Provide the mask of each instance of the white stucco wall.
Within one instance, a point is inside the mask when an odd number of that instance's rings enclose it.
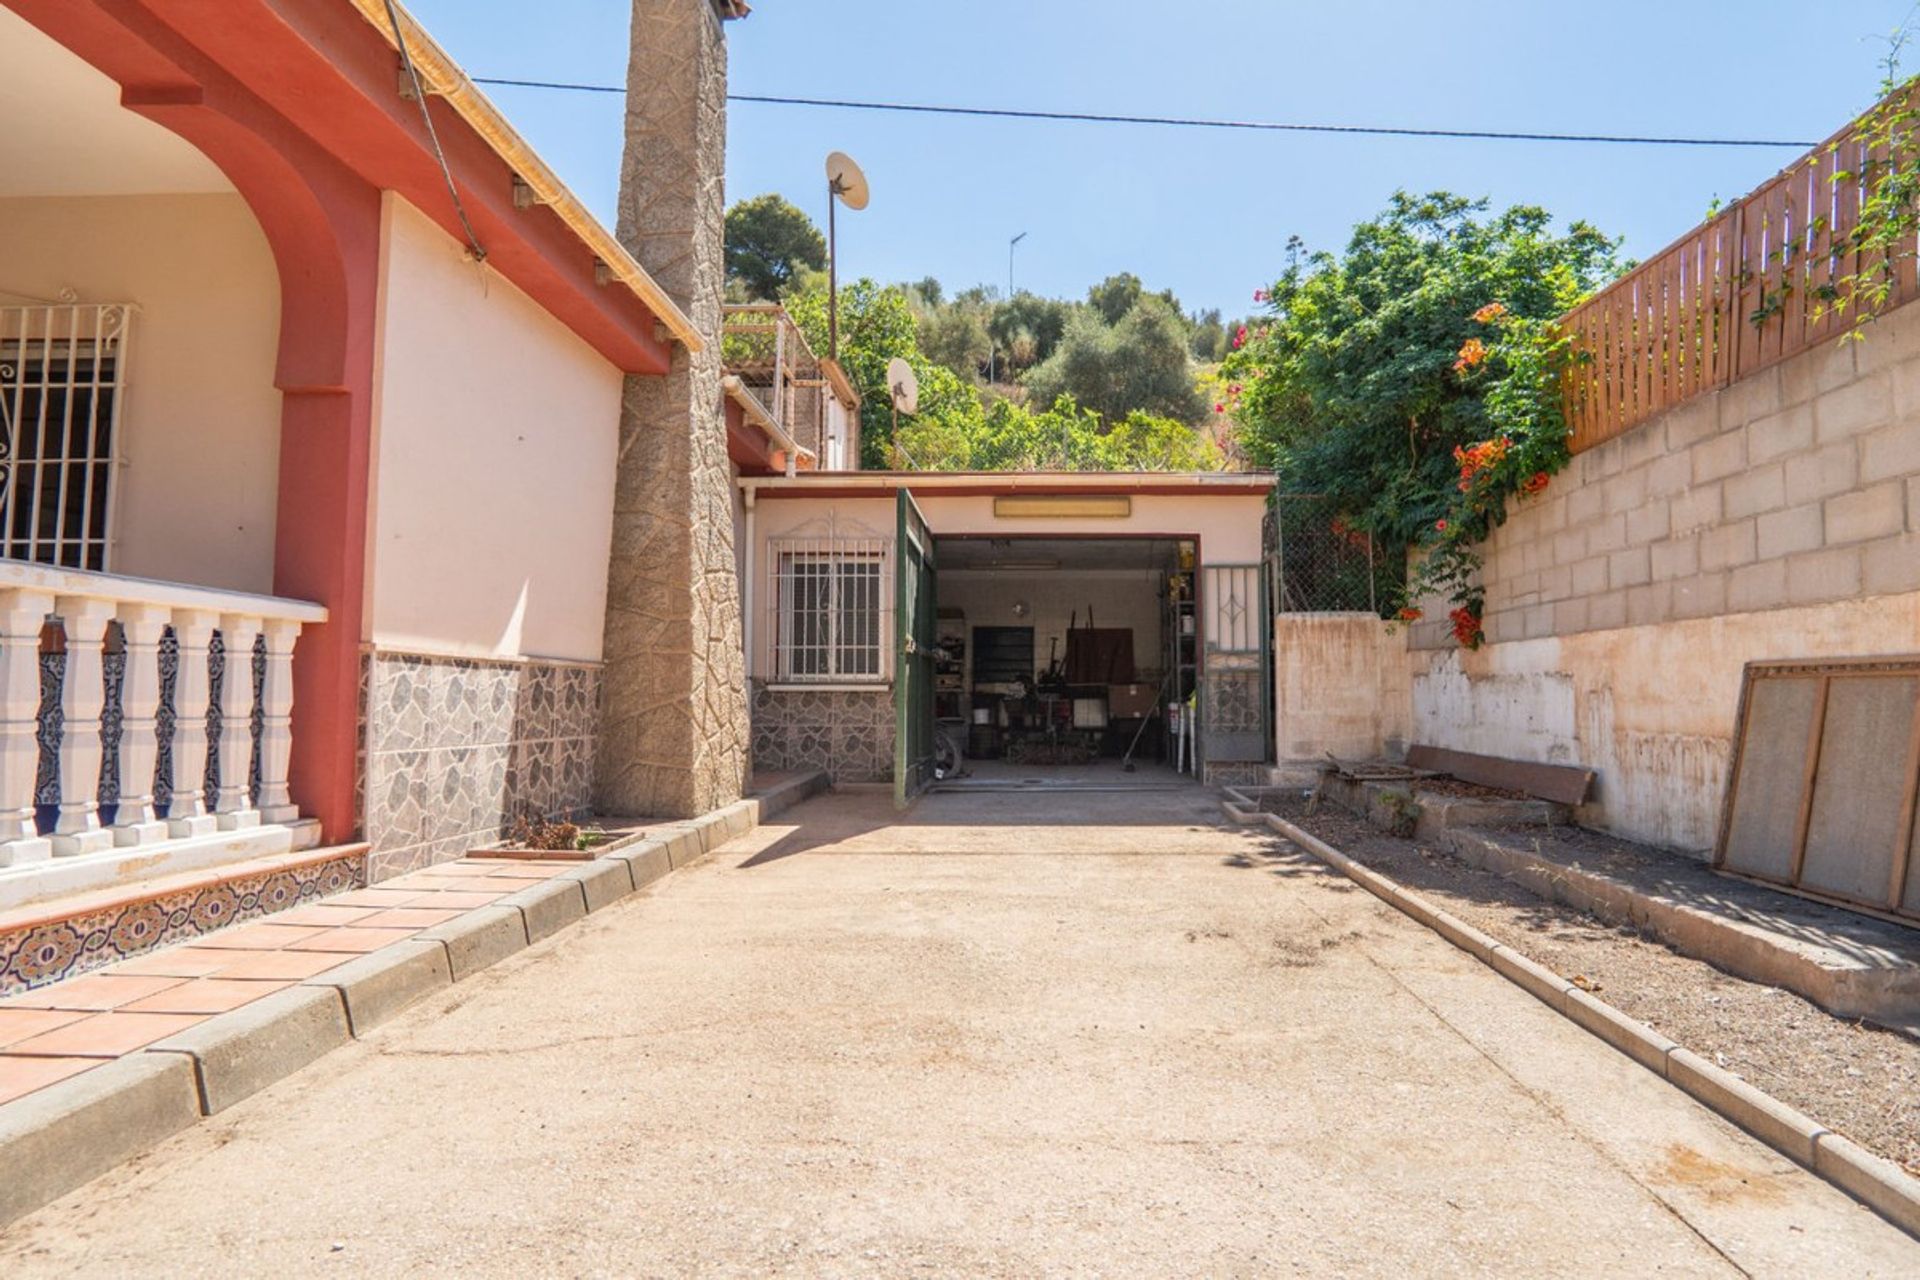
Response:
[[[281,398],[273,383],[279,323],[279,280],[267,241],[239,195],[228,194],[0,198],[0,307],[54,297],[69,288],[84,302],[135,303],[122,421],[122,458],[111,572],[265,593],[272,588]]]
[[[1799,608],[1726,615],[1489,645],[1473,653],[1455,648],[1411,653],[1415,740],[1519,759],[1586,765],[1597,773],[1595,789],[1579,820],[1635,839],[1700,853],[1712,848],[1729,765],[1743,668],[1750,661],[1920,652],[1920,592]]]
[[[368,640],[387,647],[453,655],[597,660],[601,655],[622,373],[516,288],[468,260],[460,245],[407,203],[389,194],[384,211],[376,388]]]

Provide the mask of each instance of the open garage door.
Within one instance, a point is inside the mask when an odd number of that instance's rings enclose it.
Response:
[[[895,642],[894,693],[896,713],[895,760],[895,803],[903,807],[933,782],[935,751],[934,669],[938,641],[933,544],[926,522],[908,490],[897,492],[897,555],[895,561]]]

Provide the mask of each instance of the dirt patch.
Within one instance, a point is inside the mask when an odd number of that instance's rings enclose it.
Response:
[[[1385,834],[1343,811],[1322,805],[1308,818],[1304,796],[1270,792],[1261,806],[1289,820],[1669,1037],[1920,1176],[1920,1043],[1901,1034],[1838,1018],[1792,993],[1733,977],[1630,928],[1612,926],[1580,911],[1542,899],[1512,880],[1475,868],[1425,842]],[[1547,836],[1577,850],[1584,865],[1621,872],[1661,856],[1619,839],[1573,828],[1555,828]]]
[[[1524,791],[1476,784],[1451,778],[1435,778],[1420,781],[1415,786],[1416,793],[1429,793],[1454,798],[1519,801],[1527,801],[1534,798]]]

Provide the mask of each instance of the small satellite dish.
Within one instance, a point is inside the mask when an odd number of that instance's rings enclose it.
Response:
[[[856,162],[842,152],[834,151],[827,158],[826,167],[831,192],[852,210],[861,210],[868,206],[870,191],[866,177]]]
[[[912,415],[917,409],[917,399],[918,391],[917,378],[908,362],[902,358],[896,357],[889,361],[887,369],[887,380],[894,410]]]

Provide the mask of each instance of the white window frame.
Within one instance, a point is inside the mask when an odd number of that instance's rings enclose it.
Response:
[[[831,534],[823,537],[778,537],[767,540],[772,678],[773,685],[832,686],[885,686],[892,679],[893,583],[893,540],[874,537],[844,537]],[[867,616],[867,625],[848,634],[845,625],[850,613]]]

